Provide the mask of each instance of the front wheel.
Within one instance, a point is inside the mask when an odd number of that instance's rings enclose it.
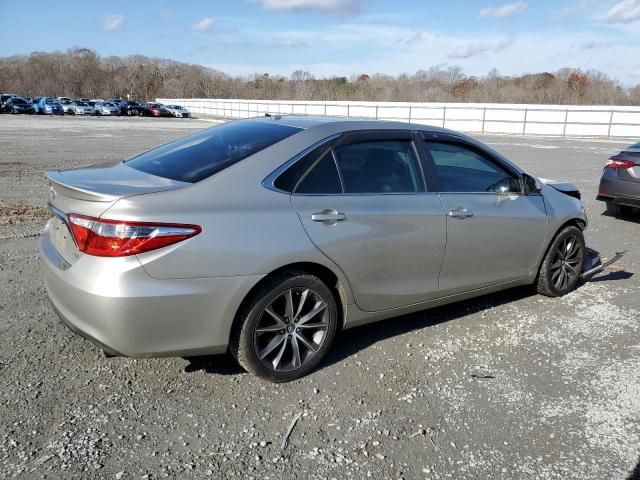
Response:
[[[238,314],[239,325],[232,337],[230,350],[244,369],[264,379],[274,382],[284,382],[297,379],[311,372],[326,355],[336,335],[338,320],[337,304],[334,295],[324,282],[315,276],[302,272],[287,272],[268,281],[251,296]]]
[[[568,226],[558,233],[551,245],[541,265],[538,277],[537,288],[538,293],[551,297],[557,297],[565,295],[573,290],[582,272],[585,249],[585,242],[582,230],[574,226]]]

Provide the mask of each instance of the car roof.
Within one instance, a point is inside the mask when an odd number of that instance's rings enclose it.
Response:
[[[246,120],[279,124],[304,129],[319,128],[330,125],[334,128],[345,131],[364,129],[369,130],[378,129],[387,130],[394,130],[398,129],[448,133],[459,135],[459,133],[446,129],[435,126],[395,121],[370,119],[351,117],[314,116],[300,115],[286,115],[272,114],[269,116],[257,117]]]

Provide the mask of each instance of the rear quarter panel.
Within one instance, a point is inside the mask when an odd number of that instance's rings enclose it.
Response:
[[[137,256],[149,275],[158,279],[224,277],[265,275],[290,263],[310,262],[322,265],[334,272],[346,288],[347,301],[351,301],[350,288],[341,270],[315,247],[306,234],[287,194],[272,191],[262,186],[262,180],[272,171],[290,158],[290,149],[279,148],[254,161],[247,159],[201,182],[180,189],[125,198],[118,201],[104,214],[103,218],[190,224],[202,226],[202,233],[183,242]]]

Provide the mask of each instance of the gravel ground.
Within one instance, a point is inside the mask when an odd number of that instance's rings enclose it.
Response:
[[[600,171],[607,157],[627,143],[498,137],[481,138],[536,175],[573,181],[582,189],[591,223],[586,235],[588,244],[606,255],[625,248],[631,251],[616,267],[563,298],[550,299],[517,289],[344,332],[320,369],[304,379],[284,385],[266,384],[241,371],[228,356],[140,360],[104,357],[97,348],[66,330],[48,304],[39,271],[36,242],[45,220],[46,184],[42,170],[121,158],[210,125],[200,120],[11,117],[0,116],[0,437],[0,478],[261,478],[515,479],[640,479],[640,278],[634,274],[640,267],[640,217],[616,219],[603,215],[604,205],[594,200]]]

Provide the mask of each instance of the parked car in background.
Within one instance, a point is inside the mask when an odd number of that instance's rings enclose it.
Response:
[[[156,148],[124,162],[46,172],[51,185],[49,200],[54,216],[39,239],[47,293],[64,323],[111,354],[144,357],[167,354],[183,356],[230,352],[246,370],[276,383],[296,379],[312,371],[325,357],[336,335],[343,329],[521,285],[531,285],[542,295],[557,297],[571,292],[580,278],[586,249],[583,232],[588,220],[575,185],[537,179],[494,150],[466,135],[432,126],[382,121],[346,120],[301,116],[273,116],[225,123]]]
[[[56,99],[49,97],[43,97],[38,101],[37,108],[37,113],[42,114],[55,114],[64,115],[63,107],[60,102]]]
[[[169,110],[165,108],[162,104],[150,102],[148,102],[143,105],[144,109],[142,114],[146,116],[163,117],[169,117],[173,116]]]
[[[598,191],[597,199],[606,203],[607,213],[613,216],[620,216],[630,213],[633,207],[640,208],[640,142],[626,148],[619,153],[611,157],[603,170]]]
[[[20,114],[30,114],[34,113],[34,109],[32,105],[23,98],[19,97],[12,97],[7,100],[2,108],[5,113]]]
[[[57,99],[61,104],[65,104],[62,102],[69,102],[73,101],[73,99],[69,97],[57,97]]]
[[[70,99],[66,99],[66,96],[65,99],[61,100],[59,98],[59,101],[62,106],[63,110],[65,114],[69,113],[69,109],[70,105],[74,102]]]
[[[42,97],[33,97],[30,102],[34,110],[34,113],[39,113],[38,108],[39,103]]]
[[[140,103],[133,101],[126,101],[120,105],[121,111],[123,115],[133,116],[137,116],[142,115],[144,108]]]
[[[95,113],[95,109],[86,102],[77,100],[70,103],[68,109],[68,113],[75,115],[92,115]]]
[[[17,95],[13,94],[8,94],[4,93],[0,95],[0,112],[1,114],[4,110],[4,106],[5,104],[10,98],[17,97]]]
[[[107,116],[105,115],[115,116],[119,116],[121,113],[121,109],[113,103],[107,102],[99,102],[101,101],[95,103],[94,108],[96,115],[100,115]]]
[[[189,110],[184,107],[177,105],[164,105],[164,106],[172,115],[173,116],[179,118],[187,118],[191,117],[191,114]]]
[[[120,98],[110,98],[104,101],[111,103],[112,103],[120,107],[125,103],[127,102],[127,100]]]

